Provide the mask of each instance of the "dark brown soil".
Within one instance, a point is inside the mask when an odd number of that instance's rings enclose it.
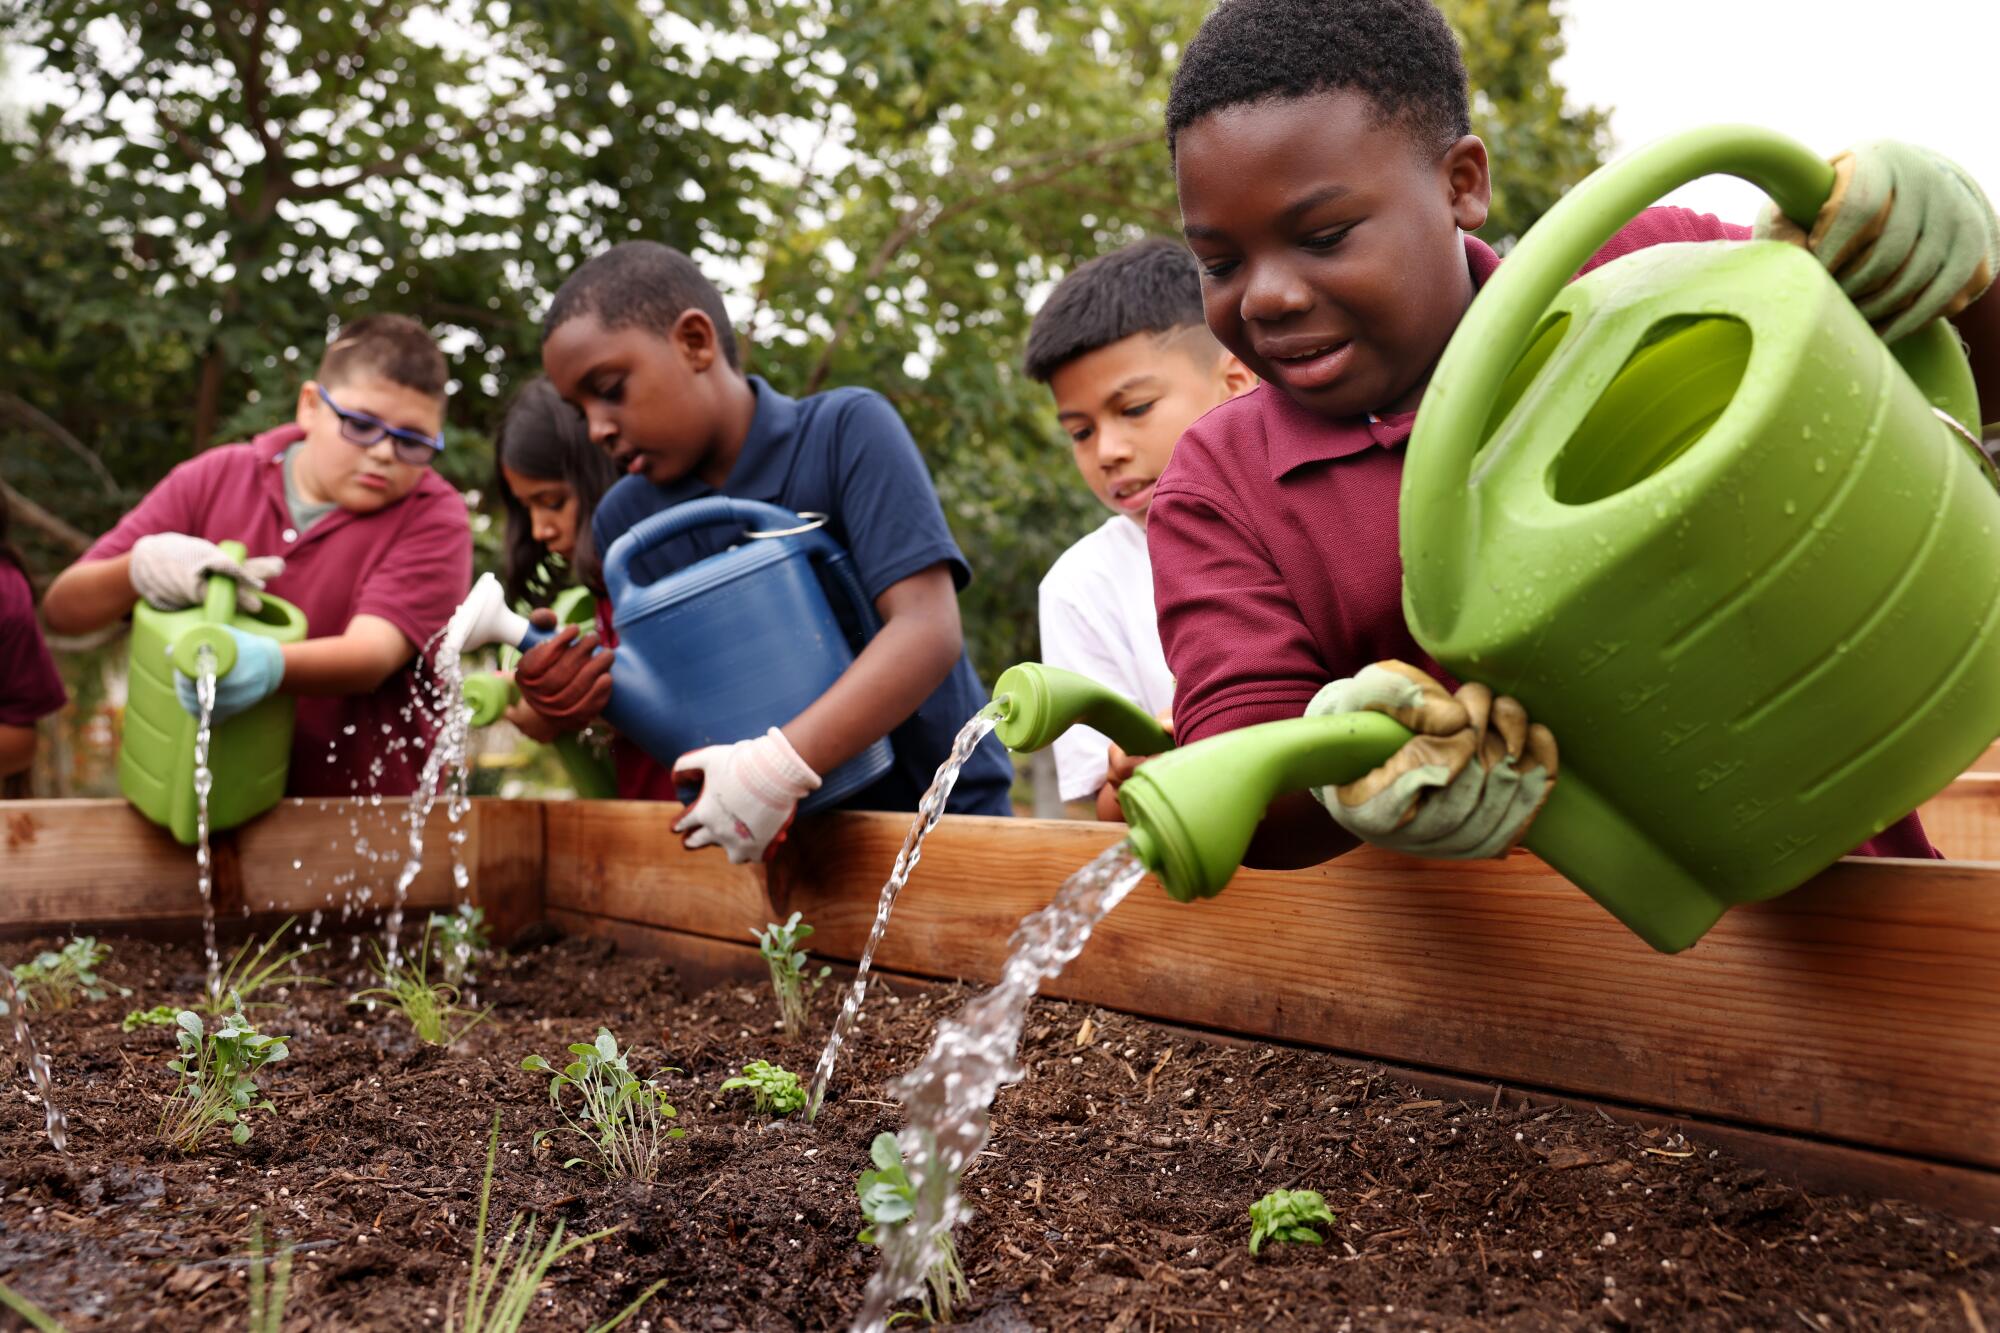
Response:
[[[480,997],[495,1015],[454,1050],[421,1047],[398,1015],[349,1008],[354,975],[339,945],[341,985],[297,993],[264,1027],[292,1035],[291,1056],[266,1079],[279,1114],[258,1117],[252,1141],[180,1157],[154,1140],[172,1039],[164,1028],[120,1034],[125,1011],[193,995],[200,979],[190,950],[121,940],[105,973],[134,994],[34,1018],[73,1124],[70,1152],[54,1153],[18,1080],[0,1101],[0,1279],[77,1328],[243,1328],[247,1242],[253,1212],[299,1253],[286,1329],[441,1328],[464,1282],[488,1127],[497,1107],[503,1123],[494,1216],[528,1208],[577,1232],[622,1229],[554,1270],[528,1327],[579,1330],[614,1313],[657,1278],[669,1284],[628,1329],[840,1328],[872,1268],[851,1185],[874,1135],[899,1123],[883,1084],[914,1061],[963,991],[876,993],[819,1124],[768,1123],[715,1090],[743,1061],[767,1057],[806,1074],[833,1009],[831,988],[818,999],[814,1040],[790,1045],[772,1034],[775,1006],[767,990],[729,985],[688,997],[664,966],[575,939],[489,965]],[[978,1215],[958,1239],[975,1295],[960,1317],[972,1329],[1417,1328],[1965,1328],[2000,1315],[2000,1238],[1994,1230],[1889,1202],[1806,1194],[1699,1144],[1559,1109],[1446,1103],[1336,1058],[1286,1049],[1214,1045],[1101,1010],[1042,1002],[1030,1017],[1026,1081],[1002,1095],[992,1149],[965,1181]],[[601,1022],[638,1050],[641,1073],[665,1065],[687,1135],[654,1186],[608,1181],[532,1147],[533,1132],[553,1125],[544,1079],[518,1069],[522,1056],[590,1038]],[[1246,1249],[1248,1203],[1278,1186],[1318,1189],[1339,1217],[1325,1244]]]

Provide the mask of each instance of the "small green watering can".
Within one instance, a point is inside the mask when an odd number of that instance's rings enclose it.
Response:
[[[578,797],[589,799],[610,799],[617,795],[616,779],[607,760],[574,733],[562,733],[552,744]],[[492,672],[468,677],[464,683],[464,698],[471,711],[471,725],[482,728],[498,721],[507,708],[521,697],[512,681]],[[573,587],[562,590],[551,602],[559,623],[589,626],[595,623],[596,602],[587,588]],[[521,654],[512,648],[501,649],[510,666]]]
[[[195,677],[201,648],[212,651],[218,678],[234,667],[238,650],[229,628],[291,644],[307,637],[306,618],[296,606],[265,592],[258,613],[238,612],[234,580],[216,574],[208,579],[203,605],[164,613],[142,602],[134,610],[129,654],[128,691],[118,765],[120,791],[141,813],[188,846],[197,841],[196,801],[193,785],[196,720],[180,706],[174,682],[175,670]],[[239,826],[274,806],[285,794],[295,709],[289,696],[275,695],[212,729],[208,759],[213,780],[209,800],[210,828],[216,831]],[[239,562],[247,555],[241,542],[223,541],[219,548]]]
[[[1624,223],[1669,189],[1718,171],[1762,186],[1792,218],[1810,220],[1832,186],[1831,168],[1803,146],[1756,128],[1726,127],[1679,135],[1603,169],[1573,190],[1525,238],[1477,297],[1434,372],[1409,446],[1401,508],[1406,618],[1417,640],[1449,670],[1519,697],[1562,745],[1562,775],[1526,843],[1658,950],[1687,948],[1731,905],[1784,894],[1946,786],[2000,731],[2000,489],[1967,424],[1981,420],[1971,376],[1953,332],[1941,322],[1885,347],[1811,254],[1777,243],[1660,246],[1623,257],[1572,283],[1568,278]],[[1405,737],[1387,718],[1366,716],[1273,722],[1202,742],[1147,765],[1120,792],[1142,858],[1182,897],[1219,892],[1273,795],[1361,776]]]

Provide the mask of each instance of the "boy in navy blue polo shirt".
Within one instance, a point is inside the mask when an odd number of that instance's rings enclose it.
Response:
[[[844,387],[794,401],[741,370],[735,337],[719,294],[687,256],[661,244],[632,241],[579,267],[559,291],[543,326],[543,369],[563,396],[584,411],[592,439],[628,474],[599,503],[592,529],[599,551],[644,517],[687,500],[719,493],[827,515],[826,531],[851,553],[857,574],[883,621],[882,629],[827,692],[791,721],[760,736],[683,755],[670,775],[628,743],[619,745],[620,796],[674,799],[675,778],[701,774],[702,792],[675,827],[690,847],[721,845],[733,861],[766,860],[802,798],[819,786],[819,778],[887,734],[896,756],[890,773],[848,803],[860,808],[913,810],[962,725],[987,699],[964,649],[956,597],[971,573],[946,524],[929,475],[908,431],[886,399],[871,391]],[[579,727],[599,710],[609,693],[609,652],[591,656],[592,638],[567,631],[522,658],[516,677],[524,699],[558,726]],[[947,808],[958,813],[1008,815],[1012,764],[990,736],[967,762]],[[723,549],[727,533],[697,532],[678,538],[640,562],[649,580]]]

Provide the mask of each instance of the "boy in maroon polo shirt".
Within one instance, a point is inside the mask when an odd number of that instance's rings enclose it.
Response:
[[[240,634],[238,665],[218,682],[216,717],[230,717],[279,689],[299,697],[288,788],[291,795],[407,794],[414,790],[431,729],[415,693],[416,657],[470,589],[471,535],[463,497],[429,468],[441,442],[448,368],[424,327],[402,316],[370,316],[344,325],[298,398],[295,421],[240,444],[210,449],[178,467],[53,583],[44,599],[43,618],[57,632],[84,633],[127,616],[141,597],[162,610],[195,604],[211,571],[237,576],[246,606],[263,588],[298,605],[307,618],[308,640],[287,646]],[[252,555],[239,566],[213,545],[228,538],[241,541]]]
[[[1423,733],[1379,771],[1348,787],[1275,803],[1246,861],[1275,868],[1314,864],[1365,839],[1427,856],[1498,854],[1517,841],[1538,809],[1556,765],[1554,742],[1517,705],[1474,686],[1450,695],[1445,674],[1413,640],[1402,616],[1398,504],[1404,445],[1432,368],[1497,255],[1468,234],[1486,222],[1491,190],[1485,146],[1470,134],[1466,79],[1454,36],[1429,0],[1227,0],[1206,19],[1176,74],[1166,115],[1186,238],[1203,270],[1206,320],[1218,341],[1266,380],[1259,389],[1210,412],[1183,437],[1155,492],[1148,533],[1163,644],[1177,683],[1175,730],[1182,744],[1265,720],[1366,708],[1392,713]],[[1836,159],[1839,183],[1809,236],[1767,217],[1758,232],[1803,242],[1822,257],[1864,314],[1892,338],[1941,315],[1957,315],[1984,398],[2000,402],[2000,300],[1985,294],[2000,260],[2000,227],[1979,190],[1959,170],[1919,149],[1883,142]],[[1624,229],[1591,264],[1655,243],[1745,239],[1751,232],[1678,209],[1651,209]],[[1886,855],[1935,855],[1913,815],[1862,849]]]

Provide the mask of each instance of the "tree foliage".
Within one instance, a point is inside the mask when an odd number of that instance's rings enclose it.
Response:
[[[191,451],[283,421],[330,328],[361,309],[400,309],[430,323],[455,361],[446,475],[477,488],[491,469],[487,443],[509,392],[538,367],[538,316],[570,267],[618,239],[649,236],[693,252],[729,295],[753,369],[794,394],[842,382],[875,386],[895,400],[927,455],[950,519],[977,572],[964,604],[977,660],[988,674],[1035,651],[1033,586],[1058,552],[1096,521],[1039,389],[1017,370],[1030,309],[1062,271],[1139,234],[1177,230],[1172,181],[1159,127],[1166,83],[1201,10],[1176,0],[673,0],[368,0],[280,6],[269,0],[41,0],[0,13],[0,35],[55,93],[0,134],[0,434],[6,482],[76,528],[95,533]],[[1489,236],[1513,237],[1598,159],[1602,116],[1569,108],[1549,73],[1562,33],[1548,0],[1446,0],[1478,91],[1475,128],[1492,144],[1500,193]],[[72,554],[42,525],[36,555],[49,567]]]

